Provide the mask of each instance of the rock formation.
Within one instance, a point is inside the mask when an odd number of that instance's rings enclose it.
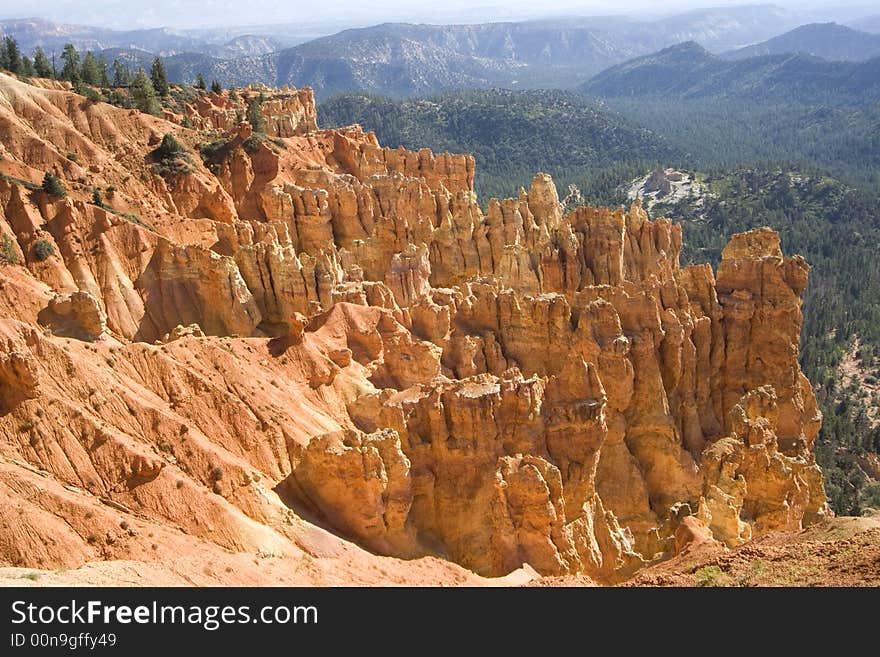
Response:
[[[378,554],[409,559],[436,554],[485,576],[505,575],[527,564],[542,574],[582,573],[617,582],[648,562],[680,552],[691,542],[738,544],[766,531],[795,531],[828,513],[812,448],[821,420],[810,384],[798,368],[800,307],[809,269],[801,257],[783,257],[777,234],[764,228],[732,237],[716,275],[708,265],[680,267],[681,229],[664,218],[651,221],[638,203],[627,210],[581,207],[564,216],[553,179],[542,173],[515,199],[491,200],[483,213],[473,191],[474,159],[468,156],[384,148],[362,129],[318,130],[310,90],[243,89],[242,95],[261,96],[267,136],[234,119],[242,106],[225,94],[206,94],[188,105],[185,115],[159,119],[0,76],[0,234],[14,237],[0,269],[1,490],[25,491],[39,470],[54,483],[39,500],[17,492],[28,511],[19,521],[1,514],[0,562],[57,568],[99,559],[156,560],[148,546],[82,510],[97,501],[163,530],[186,534],[190,550],[282,555],[358,554],[348,541],[317,537],[316,523]],[[168,132],[186,146],[192,171],[169,174],[149,165],[146,156]],[[63,201],[32,188],[47,169],[57,172],[69,190]],[[37,238],[52,242],[55,255],[42,261],[27,256]],[[93,188],[106,190],[104,208],[88,203]],[[79,158],[60,157],[52,144],[62,143]]]

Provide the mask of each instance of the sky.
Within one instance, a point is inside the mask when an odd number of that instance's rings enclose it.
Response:
[[[39,17],[61,22],[127,29],[164,26],[185,28],[263,25],[277,22],[355,26],[374,24],[387,21],[448,23],[530,19],[556,15],[607,15],[612,14],[657,15],[659,6],[668,14],[700,7],[759,4],[753,0],[669,0],[659,3],[654,0],[619,0],[615,2],[591,0],[555,0],[551,3],[537,3],[532,0],[446,0],[428,3],[411,0],[323,0],[319,3],[309,0],[68,0],[0,0],[0,18]],[[772,4],[800,9],[840,7],[834,0],[775,0]],[[880,7],[873,13],[867,0],[852,0],[848,5],[863,5],[863,14],[880,13]]]

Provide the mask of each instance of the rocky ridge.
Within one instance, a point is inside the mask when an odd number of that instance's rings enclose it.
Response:
[[[0,562],[16,566],[71,569],[93,561],[162,562],[165,545],[197,554],[249,555],[298,564],[304,582],[329,581],[315,559],[349,563],[351,581],[358,581],[355,564],[392,556],[404,573],[436,555],[484,576],[506,576],[524,565],[543,575],[581,574],[613,583],[707,535],[730,548],[770,531],[795,531],[829,514],[812,448],[821,420],[810,385],[797,366],[801,308],[808,267],[801,257],[783,257],[777,234],[768,228],[734,236],[716,274],[708,265],[680,268],[681,229],[664,218],[650,221],[643,209],[579,208],[564,216],[553,180],[541,173],[516,199],[490,200],[484,212],[473,191],[474,160],[469,156],[385,148],[358,127],[319,131],[310,90],[241,90],[242,95],[262,93],[267,136],[235,120],[241,102],[213,93],[161,119],[0,76],[0,225],[7,259],[0,261],[0,492]],[[149,156],[167,133],[187,147],[188,171],[168,173]],[[69,189],[62,200],[33,187],[52,170]],[[37,253],[37,241],[53,247],[46,258]],[[89,201],[95,188],[104,195],[101,206]]]

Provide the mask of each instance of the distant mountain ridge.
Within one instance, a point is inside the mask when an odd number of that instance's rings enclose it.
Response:
[[[248,34],[224,35],[200,34],[195,31],[166,28],[136,29],[123,31],[91,26],[58,23],[38,18],[0,20],[0,37],[7,36],[15,38],[23,52],[29,53],[38,45],[49,53],[56,51],[60,53],[66,43],[73,43],[78,49],[98,51],[117,48],[138,50],[163,56],[185,53],[198,53],[218,58],[230,58],[242,56],[258,56],[277,51],[292,44],[273,36]]]
[[[683,98],[752,98],[824,102],[832,105],[865,104],[880,101],[880,57],[861,63],[846,62],[829,62],[817,57],[800,54],[771,55],[728,61],[712,54],[694,42],[687,42],[620,64],[602,72],[580,87],[581,91],[591,96],[608,97],[638,97],[659,96]]]
[[[872,34],[834,23],[815,23],[798,27],[791,31],[763,42],[725,53],[724,58],[737,60],[757,56],[802,53],[833,61],[866,61],[880,55],[880,34]]]
[[[105,50],[108,58],[119,56],[137,63],[149,61],[154,53],[164,55],[172,82],[192,82],[198,72],[225,85],[261,82],[274,86],[312,86],[319,98],[350,91],[376,93],[400,97],[427,95],[454,88],[574,88],[610,66],[685,40],[696,40],[716,53],[778,34],[797,24],[795,15],[771,5],[698,10],[654,20],[637,20],[625,17],[573,17],[561,19],[457,25],[434,25],[389,23],[348,30],[288,47],[283,30],[293,30],[294,26],[279,26],[280,35],[233,35],[227,32],[158,29],[123,32],[35,20],[0,21],[0,33],[15,37],[25,53],[38,45],[59,51],[68,40],[80,49]]]
[[[693,11],[649,22],[613,17],[575,17],[551,20],[463,25],[421,25],[390,23],[345,31],[279,52],[276,84],[311,85],[319,97],[350,91],[363,91],[401,97],[424,95],[454,88],[504,87],[509,88],[573,88],[608,66],[683,40],[698,39],[718,52],[751,40],[760,33],[769,37],[795,25],[794,15],[769,5]]]
[[[866,188],[876,188],[880,181],[880,57],[864,62],[831,62],[804,54],[769,55],[731,61],[713,55],[697,44],[689,41],[605,70],[580,88],[582,92],[605,108],[619,112],[629,120],[665,136],[688,152],[698,167],[737,166],[756,161],[797,162],[835,172],[837,176]]]

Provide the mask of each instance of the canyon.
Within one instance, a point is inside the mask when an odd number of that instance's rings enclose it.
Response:
[[[0,74],[0,561],[0,567],[76,573],[76,582],[151,584],[517,584],[562,576],[611,585],[698,547],[724,553],[766,536],[831,522],[821,473],[812,452],[821,421],[812,387],[797,365],[802,300],[810,268],[801,256],[784,256],[778,235],[768,227],[734,235],[718,266],[680,266],[681,227],[664,218],[651,219],[638,201],[627,209],[579,207],[565,215],[551,176],[538,173],[518,197],[480,203],[473,190],[475,166],[472,156],[388,148],[358,126],[322,131],[310,89],[252,87],[203,95],[161,118],[88,100],[51,81],[23,82]],[[259,98],[266,133],[240,120],[248,98]],[[67,188],[63,199],[39,187],[47,171]],[[172,157],[161,155],[168,134],[183,148]]]

